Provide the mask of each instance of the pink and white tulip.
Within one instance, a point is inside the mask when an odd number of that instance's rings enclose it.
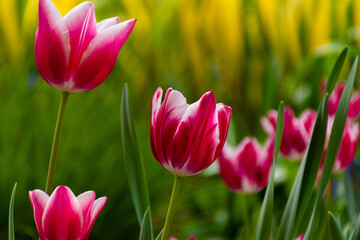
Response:
[[[40,190],[29,191],[29,196],[34,213],[34,217],[38,234],[42,240],[87,240],[91,232],[94,223],[98,215],[105,205],[107,198],[103,196],[95,201],[95,192],[91,191],[83,193],[76,197],[68,187],[64,186],[59,186],[53,192],[50,197],[44,192]]]
[[[344,170],[349,167],[353,160],[355,155],[359,137],[359,123],[354,123],[348,119],[345,124],[345,126],[337,157],[336,158],[333,169],[333,172],[340,172]],[[326,139],[324,152],[323,156],[322,163],[323,164],[325,157],[332,128],[334,120],[334,117],[330,117],[328,120],[327,134]]]
[[[129,20],[118,24],[118,17],[107,19],[96,24],[94,5],[90,2],[85,2],[80,4],[74,8],[63,17],[61,15],[51,0],[39,0],[39,23],[35,39],[35,60],[40,74],[49,85],[61,91],[73,93],[91,90],[101,84],[108,76],[112,70],[117,59],[117,55],[130,34],[135,24],[136,19]]]
[[[227,186],[233,191],[239,193],[255,193],[263,189],[267,185],[269,178],[274,156],[274,140],[269,138],[263,148],[255,138],[246,137],[236,148],[233,148],[229,145],[225,143],[224,147],[218,159],[220,167],[220,173]]]
[[[161,104],[163,90],[159,87],[153,95],[151,107],[151,126],[150,130],[152,151],[157,161],[172,173],[178,176],[188,176],[197,174],[209,167],[213,163],[220,153],[224,145],[228,130],[231,114],[231,108],[221,103],[216,104],[215,96],[212,92],[208,92],[203,95],[200,100],[190,105],[186,103],[185,97],[179,92],[170,88],[167,91],[163,102]]]
[[[328,112],[329,116],[335,116],[335,114],[339,104],[341,96],[345,86],[345,82],[341,82],[336,85],[336,86],[328,101]],[[356,92],[352,95],[350,102],[348,114],[348,119],[356,121],[358,118],[360,114],[360,94],[358,91],[354,91]],[[322,91],[324,91],[326,86],[326,81],[322,81]]]
[[[286,158],[292,160],[301,160],[305,152],[310,140],[312,132],[315,122],[317,113],[313,110],[305,110],[297,119],[294,115],[294,111],[290,108],[286,107],[284,111],[284,121],[283,134],[281,143],[280,148],[280,153]],[[268,112],[267,116],[261,119],[261,123],[265,131],[270,137],[275,138],[276,130],[277,115],[277,111],[273,110]]]

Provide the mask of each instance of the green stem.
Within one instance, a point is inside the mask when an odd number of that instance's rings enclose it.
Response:
[[[251,214],[251,209],[249,207],[248,200],[248,196],[246,193],[244,196],[244,212],[245,216],[244,220],[245,224],[245,239],[250,239],[251,231],[251,219],[252,221]]]
[[[174,178],[174,182],[171,197],[168,210],[166,219],[161,240],[166,240],[169,238],[171,223],[173,218],[174,212],[175,203],[178,195],[180,186],[180,182],[181,178],[180,177],[175,175]]]
[[[53,141],[51,152],[47,177],[45,192],[49,195],[52,193],[53,183],[54,185],[54,179],[56,164],[57,154],[58,150],[61,131],[64,115],[66,104],[69,96],[69,92],[63,92],[62,94],[58,115]]]

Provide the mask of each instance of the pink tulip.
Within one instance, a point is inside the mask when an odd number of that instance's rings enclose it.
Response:
[[[163,90],[159,87],[153,95],[151,109],[151,146],[153,154],[158,162],[175,175],[180,176],[185,176],[194,175],[204,170],[211,165],[221,152],[227,135],[231,112],[231,108],[221,103],[216,104],[216,100],[213,92],[208,92],[203,95],[200,100],[190,105],[186,103],[186,99],[181,93],[170,88],[167,90],[164,101],[161,103]]]
[[[340,172],[344,170],[349,167],[353,160],[355,155],[359,137],[359,124],[351,121],[347,120],[345,124],[344,132],[343,133],[342,138],[337,157],[336,158],[333,169],[333,172]],[[327,133],[325,147],[323,156],[322,160],[322,164],[323,164],[325,157],[331,132],[334,120],[334,117],[329,117],[328,122]]]
[[[312,110],[305,110],[298,119],[295,117],[292,109],[287,107],[286,107],[284,111],[284,121],[283,134],[280,149],[281,154],[286,158],[292,160],[301,160],[305,152],[311,137],[312,132],[316,118],[316,111]],[[265,131],[270,137],[275,138],[276,128],[277,112],[273,110],[268,112],[267,117],[263,117],[261,120],[261,123]]]
[[[189,237],[188,240],[195,240],[197,239],[193,236],[191,237]],[[169,240],[176,240],[178,239],[174,237],[170,237]]]
[[[94,5],[90,2],[85,2],[75,7],[68,13],[63,18],[51,0],[39,0],[39,25],[36,33],[35,42],[35,57],[37,66],[40,74],[48,84],[61,91],[73,93],[91,90],[101,84],[108,76],[114,67],[118,53],[134,27],[136,19],[129,20],[118,24],[118,17],[107,19],[97,23],[95,18]]]
[[[273,160],[274,148],[274,139],[269,139],[262,148],[256,139],[247,137],[248,138],[243,139],[241,143],[235,149],[225,143],[223,150],[219,156],[220,174],[227,185],[232,191],[240,193],[255,193],[261,190],[267,185]]]
[[[329,116],[334,116],[338,107],[340,99],[341,96],[345,86],[345,82],[341,82],[336,85],[336,86],[328,101],[328,110]],[[356,120],[360,114],[360,94],[357,90],[353,95],[350,102],[348,115],[348,119],[357,121]],[[324,91],[326,86],[326,81],[322,81],[322,91]]]
[[[105,205],[107,198],[103,196],[95,201],[95,192],[91,191],[83,193],[76,197],[68,187],[64,186],[59,186],[54,191],[50,197],[44,192],[40,190],[34,190],[29,192],[29,196],[34,213],[34,217],[38,233],[42,240],[87,240],[91,232],[94,223],[98,215]]]

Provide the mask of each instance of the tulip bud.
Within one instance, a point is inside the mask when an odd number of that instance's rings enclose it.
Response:
[[[129,20],[118,24],[118,17],[112,18],[96,23],[94,7],[91,2],[85,2],[75,7],[63,17],[61,15],[51,0],[39,0],[39,23],[35,39],[35,56],[36,64],[40,74],[47,83],[60,91],[73,93],[91,90],[101,84],[108,76],[114,67],[118,53],[133,29],[136,19]]]
[[[235,149],[225,143],[224,147],[218,159],[220,167],[220,173],[227,186],[233,191],[239,193],[255,193],[261,190],[267,185],[269,178],[274,156],[274,139],[268,139],[263,148],[260,145],[256,139],[247,137],[238,145]]]
[[[34,213],[34,217],[38,234],[42,240],[61,240],[65,239],[70,240],[87,240],[91,232],[94,223],[98,215],[106,203],[107,197],[102,197],[96,200],[95,199],[95,192],[91,191],[83,193],[76,197],[68,187],[64,186],[59,186],[53,192],[50,197],[44,192],[40,190],[34,190],[29,192],[29,196]]]
[[[151,146],[153,154],[158,162],[175,175],[180,176],[185,176],[194,175],[204,170],[211,165],[220,153],[224,144],[227,135],[231,112],[231,108],[221,103],[216,104],[215,96],[212,92],[208,92],[203,95],[200,100],[190,105],[186,103],[186,99],[180,92],[170,89],[167,90],[164,101],[161,104],[162,94],[162,89],[158,88],[153,96],[151,108]]]
[[[287,107],[284,111],[284,122],[282,139],[280,147],[280,151],[283,156],[288,159],[293,160],[301,160],[305,152],[310,140],[312,132],[315,122],[317,113],[313,110],[305,110],[298,119],[295,117],[292,109]],[[265,131],[271,137],[275,139],[276,130],[277,112],[273,110],[266,115],[268,116],[261,119],[261,123]]]

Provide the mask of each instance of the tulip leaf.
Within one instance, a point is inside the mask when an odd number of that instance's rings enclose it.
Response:
[[[281,102],[278,108],[277,124],[276,129],[275,149],[274,160],[270,178],[262,205],[256,229],[256,233],[255,238],[257,240],[267,240],[270,238],[273,207],[274,189],[275,164],[278,158],[280,145],[282,136],[284,119],[284,104],[285,103]]]
[[[14,222],[14,208],[15,196],[17,185],[17,183],[15,183],[15,184],[12,191],[9,208],[8,228],[8,234],[9,240],[15,240]]]
[[[313,227],[314,218],[317,213],[318,209],[318,205],[325,190],[331,176],[332,171],[338,152],[341,143],[343,132],[345,125],[348,113],[351,97],[354,83],[356,70],[358,61],[357,56],[354,62],[350,73],[342,94],[340,100],[336,113],[332,129],[324,162],[320,184],[314,208],[304,239],[310,239],[314,231],[317,231]]]
[[[359,215],[354,228],[349,239],[350,240],[356,240],[360,239],[360,213]]]
[[[336,240],[345,240],[345,238],[343,234],[340,226],[337,220],[333,214],[329,211],[328,214],[329,227],[331,239]]]
[[[160,240],[163,234],[164,229],[163,228],[155,239],[156,240]]]
[[[152,227],[151,220],[150,208],[148,207],[143,217],[143,221],[141,226],[139,240],[148,240],[153,239]]]
[[[337,60],[331,72],[326,86],[325,91],[326,92],[330,95],[334,88],[338,78],[343,65],[348,51],[347,47],[345,48],[344,48]]]
[[[308,146],[296,176],[295,182],[290,194],[288,201],[285,208],[278,232],[277,239],[291,239],[295,228],[299,225],[311,198],[313,188],[321,161],[325,142],[327,126],[328,108],[328,97],[335,85],[347,54],[347,49],[345,48],[342,52],[337,60],[331,73],[323,96],[317,112],[317,116],[310,142]]]
[[[327,125],[328,105],[328,95],[325,93],[320,104],[317,114],[317,116],[310,142],[308,146],[296,176],[294,185],[292,189],[284,211],[278,232],[277,239],[291,239],[294,231],[296,218],[300,218],[298,209],[302,209],[303,213],[310,200],[313,186],[315,182],[323,151],[325,141]]]
[[[147,209],[150,205],[149,196],[143,161],[140,152],[136,136],[135,127],[132,118],[131,114],[129,101],[127,84],[125,84],[123,89],[121,107],[121,123],[122,145],[125,164],[131,192],[134,205],[140,227],[143,223],[143,217]],[[151,226],[151,215],[149,211],[147,219],[150,222],[147,224]],[[152,227],[151,230],[152,233]]]

